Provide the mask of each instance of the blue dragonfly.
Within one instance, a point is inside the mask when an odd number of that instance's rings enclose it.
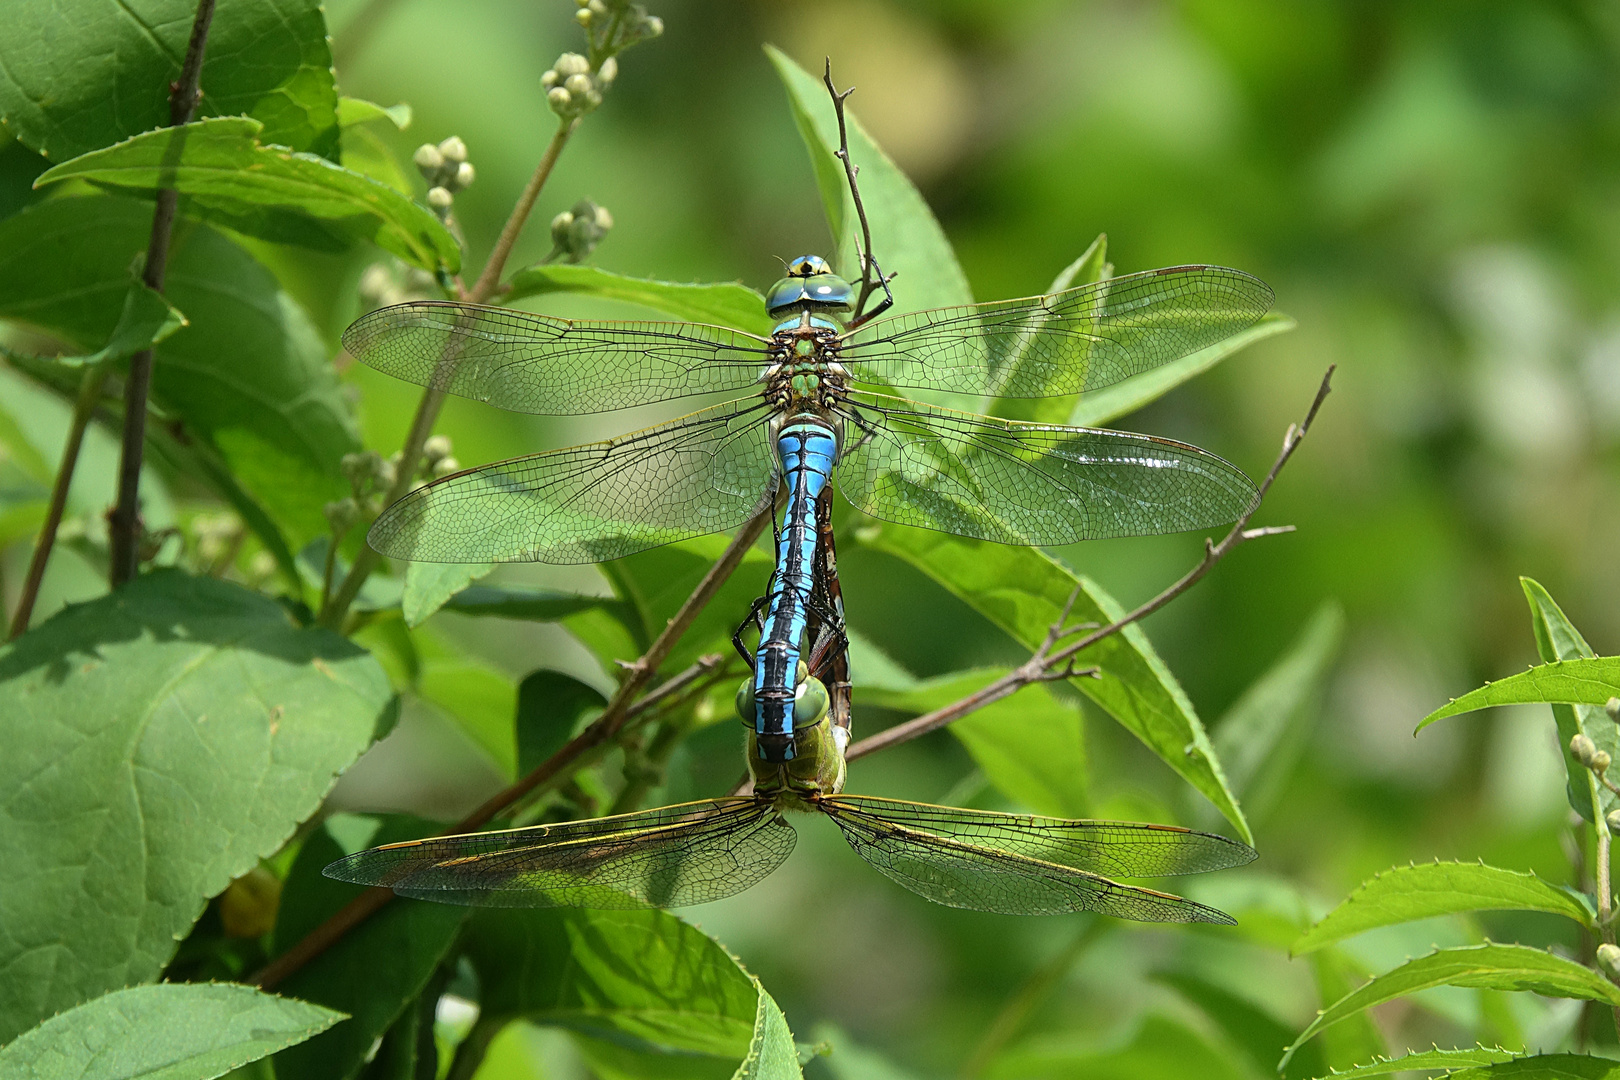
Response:
[[[438,902],[484,906],[679,907],[731,897],[765,878],[793,852],[797,834],[786,818],[820,813],[834,822],[856,853],[895,883],[946,906],[1009,914],[1053,914],[1088,911],[1136,921],[1232,923],[1224,912],[1180,896],[1115,880],[1120,877],[1161,877],[1217,870],[1247,863],[1256,853],[1241,842],[1173,826],[1020,815],[842,793],[849,728],[847,663],[830,530],[830,501],[818,500],[818,543],[807,604],[824,616],[822,630],[797,674],[794,754],[773,763],[757,752],[758,735],[749,731],[751,793],[601,818],[399,843],[354,853],[325,867],[327,877],[392,889],[401,895]],[[746,721],[753,719],[754,680],[738,689],[738,713]]]
[[[615,410],[689,396],[729,394],[720,404],[617,438],[498,462],[446,476],[402,498],[376,521],[367,540],[384,556],[428,561],[590,563],[741,525],[788,491],[778,559],[803,558],[816,498],[830,483],[859,510],[881,519],[1000,543],[1053,546],[1089,539],[1193,530],[1231,521],[1253,505],[1255,486],[1237,467],[1197,447],[1147,435],[1009,420],[964,412],[898,396],[900,388],[985,397],[1022,398],[1083,393],[1158,367],[1236,334],[1262,318],[1273,297],[1265,283],[1241,271],[1211,266],[1179,266],[1109,279],[1052,294],[873,318],[889,304],[849,318],[855,289],[817,256],[795,258],[765,300],[776,329],[768,336],[696,323],[583,321],[453,302],[421,301],[380,309],[359,319],[344,334],[344,346],[361,362],[408,381],[517,411],[553,415]],[[807,595],[801,586],[775,590],[756,664],[755,729],[758,752],[774,762],[793,752],[795,673]]]

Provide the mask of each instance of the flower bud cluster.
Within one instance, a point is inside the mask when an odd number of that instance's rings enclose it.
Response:
[[[1587,735],[1579,733],[1570,739],[1570,750],[1573,757],[1582,765],[1600,776],[1611,766],[1612,760],[1608,752],[1598,749],[1592,739]]]
[[[444,435],[434,435],[427,439],[423,446],[422,472],[424,476],[436,479],[460,470],[459,463],[452,453],[452,444],[450,438]]]
[[[586,57],[576,53],[568,52],[560,55],[553,67],[542,74],[541,83],[547,92],[547,103],[556,114],[565,119],[577,118],[595,109],[603,101],[603,93],[617,75],[617,62],[611,57],[606,58],[593,72],[591,63]]]
[[[665,28],[660,17],[648,14],[643,6],[624,0],[577,0],[576,20],[587,32],[593,57],[609,57],[638,42],[660,36]]]
[[[613,225],[613,219],[607,209],[587,199],[582,199],[571,209],[558,214],[551,222],[551,234],[555,250],[554,257],[559,256],[572,263],[578,263],[584,260],[606,236]]]
[[[471,185],[475,178],[474,166],[467,160],[467,147],[459,136],[450,136],[436,145],[430,143],[421,145],[413,156],[413,161],[429,184],[427,203],[441,219],[449,214],[455,194]]]

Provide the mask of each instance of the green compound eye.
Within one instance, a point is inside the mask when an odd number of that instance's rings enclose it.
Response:
[[[735,708],[740,718],[746,723],[752,725],[755,719],[755,700],[754,687],[752,679],[746,679],[739,687],[735,696]]]
[[[824,718],[829,708],[829,696],[825,687],[818,679],[808,678],[799,684],[795,694],[794,713],[794,724],[796,728],[813,726]]]

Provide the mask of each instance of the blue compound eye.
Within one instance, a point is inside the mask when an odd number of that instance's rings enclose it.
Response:
[[[829,696],[825,687],[817,678],[807,678],[800,683],[795,693],[794,710],[794,728],[813,726],[824,718],[829,708]]]

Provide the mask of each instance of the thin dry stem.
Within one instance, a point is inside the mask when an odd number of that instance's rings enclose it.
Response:
[[[1027,662],[966,698],[851,744],[845,758],[850,761],[932,732],[1012,694],[1030,683],[1050,680],[1049,673],[1066,665],[1075,655],[1165,606],[1197,583],[1230,552],[1247,541],[1290,531],[1291,527],[1248,528],[1248,524],[1281,471],[1307,433],[1329,391],[1335,367],[1329,367],[1303,423],[1289,426],[1280,453],[1258,488],[1254,502],[1218,544],[1206,540],[1205,556],[1198,564],[1165,590],[1114,622],[1090,632],[1069,645],[1054,651],[1055,643],[1064,636],[1060,629],[1077,597],[1078,587],[1066,605],[1063,614]]]

